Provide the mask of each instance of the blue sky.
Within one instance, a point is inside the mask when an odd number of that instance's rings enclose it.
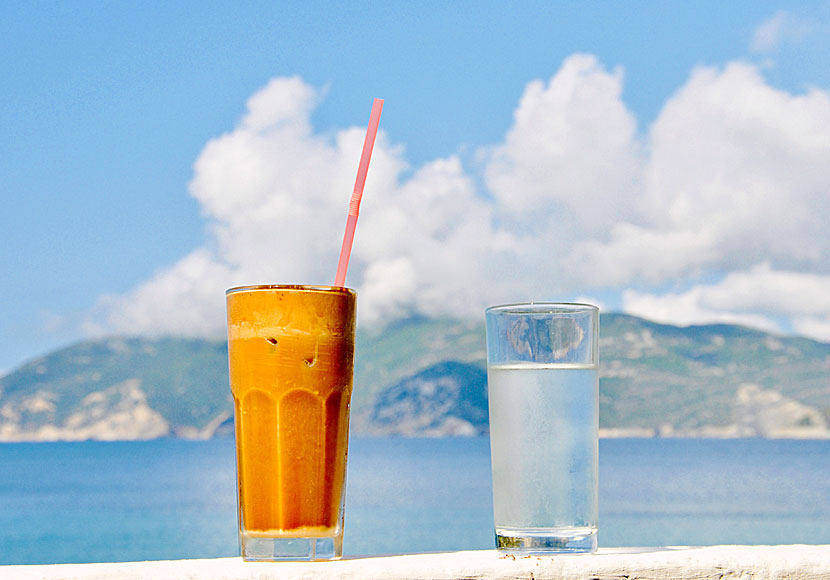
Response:
[[[827,241],[830,151],[830,2],[733,2],[541,2],[236,3],[204,2],[5,2],[0,7],[0,157],[2,300],[0,304],[0,372],[77,339],[113,333],[221,335],[223,287],[246,282],[331,282],[362,136],[374,96],[386,99],[348,282],[359,290],[361,321],[368,325],[410,313],[474,315],[490,302],[518,299],[593,299],[605,307],[678,323],[732,321],[830,340],[830,248]]]

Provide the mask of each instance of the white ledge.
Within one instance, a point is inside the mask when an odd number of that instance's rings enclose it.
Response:
[[[247,563],[238,558],[113,563],[0,566],[0,578],[7,580],[304,580],[316,579],[392,580],[396,579],[419,580],[481,579],[634,580],[738,579],[743,580],[830,580],[830,545],[788,545],[784,546],[718,546],[699,548],[684,548],[600,549],[597,554],[547,557],[502,558],[494,551],[476,551],[379,557],[350,558],[335,562],[313,562]]]

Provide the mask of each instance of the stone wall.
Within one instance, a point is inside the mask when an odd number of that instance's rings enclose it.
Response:
[[[247,563],[238,558],[118,563],[17,566],[0,566],[0,579],[5,580],[316,580],[336,579],[361,580],[443,580],[458,579],[505,580],[510,579],[543,580],[685,580],[689,579],[726,580],[830,580],[830,545],[815,546],[794,545],[790,546],[720,546],[693,548],[603,549],[594,555],[576,555],[549,557],[503,558],[494,551],[479,551],[345,559],[337,562],[289,563]]]

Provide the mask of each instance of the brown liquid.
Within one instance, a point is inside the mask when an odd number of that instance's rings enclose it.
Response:
[[[229,356],[231,390],[234,397],[241,529],[250,536],[290,536],[307,537],[332,535],[332,531],[341,527],[348,438],[349,406],[352,387],[355,313],[355,293],[344,289],[294,289],[239,290],[228,293]]]

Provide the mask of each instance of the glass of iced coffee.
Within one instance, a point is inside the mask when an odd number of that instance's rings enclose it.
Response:
[[[350,400],[352,390],[356,293],[348,288],[320,286],[264,285],[231,288],[226,292],[228,323],[230,384],[234,402],[237,463],[240,548],[244,560],[334,560],[342,556],[344,499]]]

